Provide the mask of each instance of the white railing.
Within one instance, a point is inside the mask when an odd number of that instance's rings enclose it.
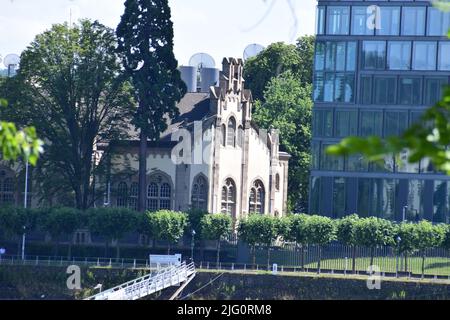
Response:
[[[179,285],[191,278],[195,276],[196,273],[194,263],[187,264],[184,262],[178,266],[173,266],[163,269],[156,273],[147,275],[142,277],[125,283],[90,297],[84,300],[136,300],[173,286]]]

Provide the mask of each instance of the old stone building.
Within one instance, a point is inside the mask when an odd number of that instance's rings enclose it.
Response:
[[[235,220],[252,212],[281,216],[286,210],[289,154],[279,151],[279,142],[276,130],[260,130],[252,121],[252,112],[253,102],[251,92],[244,87],[243,70],[243,63],[242,59],[224,58],[218,86],[211,86],[208,93],[188,92],[178,104],[180,115],[173,121],[157,143],[149,143],[147,165],[147,210],[169,209],[174,210],[202,209],[212,213],[225,212],[231,214]],[[138,191],[138,160],[139,140],[120,141],[111,146],[110,173],[107,180],[102,183],[108,184],[107,203],[112,206],[137,208]]]

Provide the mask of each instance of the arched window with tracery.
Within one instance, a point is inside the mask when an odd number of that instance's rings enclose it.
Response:
[[[223,213],[227,213],[234,217],[236,213],[236,187],[234,181],[231,179],[227,179],[224,186],[223,185],[222,191],[221,212]]]
[[[197,209],[205,211],[207,210],[208,187],[207,180],[202,176],[198,176],[194,181],[192,189],[192,193],[191,204],[193,209]]]
[[[172,194],[171,185],[167,178],[162,175],[155,175],[150,178],[150,182],[147,189],[147,208],[149,211],[168,210],[172,210]]]
[[[117,207],[119,207],[126,208],[128,205],[128,187],[126,183],[125,182],[121,182],[118,184],[117,191]]]
[[[234,118],[232,117],[231,117],[228,122],[227,135],[227,145],[230,146],[235,147],[236,143],[236,122]]]
[[[139,187],[138,183],[134,182],[133,182],[130,187],[129,198],[129,208],[133,210],[138,210],[138,199]]]
[[[264,212],[265,195],[265,191],[263,183],[259,180],[255,181],[250,191],[249,204],[249,213],[258,213],[263,214]]]
[[[225,124],[222,124],[221,129],[221,144],[222,146],[226,146],[226,128]]]

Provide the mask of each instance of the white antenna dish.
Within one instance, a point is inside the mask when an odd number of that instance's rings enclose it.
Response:
[[[245,49],[243,55],[244,61],[248,60],[249,58],[257,56],[257,55],[265,49],[265,47],[259,44],[249,44]]]
[[[199,69],[208,68],[214,68],[215,66],[215,62],[213,58],[213,57],[208,54],[204,53],[197,53],[192,56],[189,61],[189,66],[196,67],[199,71]]]
[[[11,66],[15,66],[19,65],[20,61],[20,57],[16,54],[9,54],[4,58],[3,62],[6,68],[8,68]]]

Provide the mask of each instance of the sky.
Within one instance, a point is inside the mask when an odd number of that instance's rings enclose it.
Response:
[[[288,43],[294,43],[299,36],[314,33],[316,0],[169,0],[174,24],[174,51],[180,65],[187,65],[191,56],[198,52],[204,52],[212,55],[216,62],[216,66],[219,66],[223,57],[242,57],[245,46],[255,43],[266,46],[274,42],[282,41]],[[0,56],[4,57],[8,54],[13,53],[20,54],[34,38],[38,34],[50,28],[52,24],[83,18],[95,19],[110,27],[115,28],[119,22],[123,11],[124,0],[0,0]]]

